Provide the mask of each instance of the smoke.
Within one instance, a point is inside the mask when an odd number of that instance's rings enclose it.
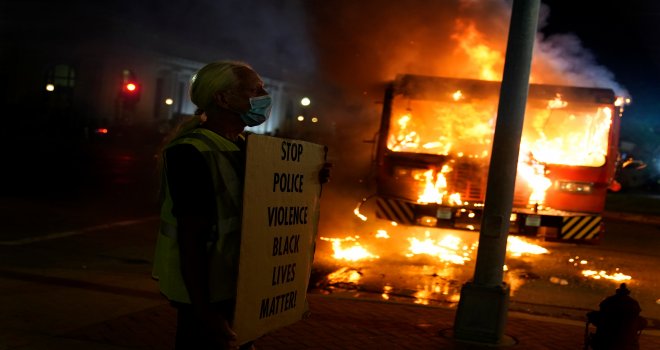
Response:
[[[332,131],[323,142],[330,147],[330,161],[334,163],[333,180],[325,194],[321,231],[354,233],[355,223],[347,224],[357,201],[375,192],[372,180],[373,145],[362,142],[373,138],[379,127],[385,83],[404,73],[462,78],[483,79],[483,69],[486,65],[471,54],[471,47],[493,62],[488,63],[495,79],[501,79],[512,3],[504,0],[456,0],[436,1],[418,0],[396,1],[364,0],[359,1],[337,0],[322,2],[306,2],[308,28],[314,45],[318,75],[314,81],[323,97],[318,99],[323,118],[332,120]],[[542,83],[612,88],[618,93],[624,91],[609,70],[597,64],[595,56],[572,34],[562,34],[546,36],[538,33],[532,70],[533,82]],[[551,10],[543,5],[539,29],[544,27]]]
[[[579,38],[572,34],[557,34],[545,37],[539,33],[537,39],[536,48],[534,53],[535,57],[533,69],[534,72],[545,72],[536,76],[543,77],[534,82],[541,83],[571,85],[590,87],[612,88],[617,95],[629,95],[625,88],[615,81],[614,74],[605,67],[597,64],[594,54],[583,46]]]
[[[310,29],[316,45],[316,54],[321,74],[329,82],[342,87],[345,92],[356,95],[369,95],[375,93],[380,83],[394,79],[397,74],[408,73],[480,79],[475,74],[478,63],[461,48],[461,38],[456,36],[472,25],[480,36],[480,43],[504,57],[511,9],[511,1],[501,0],[455,0],[434,2],[421,0],[386,2],[375,0],[352,1],[338,0],[329,2],[307,4],[310,17]],[[615,80],[612,72],[597,63],[596,57],[573,34],[558,34],[545,36],[539,32],[536,43],[532,72],[534,82],[594,87],[611,88],[620,94],[626,91]],[[543,29],[552,10],[544,5],[542,9],[539,29]],[[496,67],[501,78],[502,63]]]

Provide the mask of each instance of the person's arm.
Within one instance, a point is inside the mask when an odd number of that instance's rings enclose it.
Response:
[[[215,223],[216,212],[215,191],[211,173],[205,160],[199,151],[191,145],[179,145],[171,148],[166,152],[166,169],[169,189],[173,204],[173,213],[177,220],[177,240],[179,245],[181,269],[183,280],[189,295],[195,316],[217,342],[224,347],[232,345],[236,338],[236,334],[232,331],[227,320],[219,313],[213,311],[210,304],[209,285],[209,258],[207,245],[212,234],[212,228]]]
[[[201,313],[209,309],[209,275],[207,245],[214,221],[215,204],[213,183],[210,171],[201,153],[191,145],[179,145],[169,149],[166,154],[166,167],[168,183],[173,205],[173,213],[178,222],[177,236],[180,252],[181,271],[183,279],[190,297],[193,308]]]

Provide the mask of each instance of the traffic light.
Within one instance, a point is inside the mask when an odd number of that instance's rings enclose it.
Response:
[[[129,70],[125,70],[122,72],[121,89],[119,96],[121,101],[122,107],[125,109],[134,109],[136,104],[140,99],[141,91],[141,87],[135,76],[133,72]]]

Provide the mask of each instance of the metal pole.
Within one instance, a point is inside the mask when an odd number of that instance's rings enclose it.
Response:
[[[509,286],[502,282],[510,215],[513,203],[514,189],[525,108],[528,92],[532,53],[537,26],[540,0],[514,0],[510,25],[494,138],[487,185],[487,189],[474,277],[473,282],[465,284],[462,289],[454,327],[454,337],[458,339],[493,344],[502,344],[508,308],[509,294]]]

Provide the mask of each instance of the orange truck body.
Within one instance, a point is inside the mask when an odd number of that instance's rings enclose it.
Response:
[[[485,196],[491,145],[499,96],[500,82],[410,75],[399,75],[386,89],[376,153],[376,214],[380,218],[404,224],[479,230]],[[620,110],[615,104],[615,94],[611,89],[530,84],[523,133],[523,145],[531,145],[529,164],[533,163],[547,184],[542,205],[529,200],[532,189],[521,177],[519,166],[509,232],[515,234],[541,236],[547,240],[598,243],[604,229],[601,216],[604,209],[606,195],[617,165]],[[422,174],[433,170],[434,180],[442,173],[443,179],[444,201],[420,202],[420,194],[429,181]],[[451,194],[460,195],[460,200],[451,202],[446,199]]]

